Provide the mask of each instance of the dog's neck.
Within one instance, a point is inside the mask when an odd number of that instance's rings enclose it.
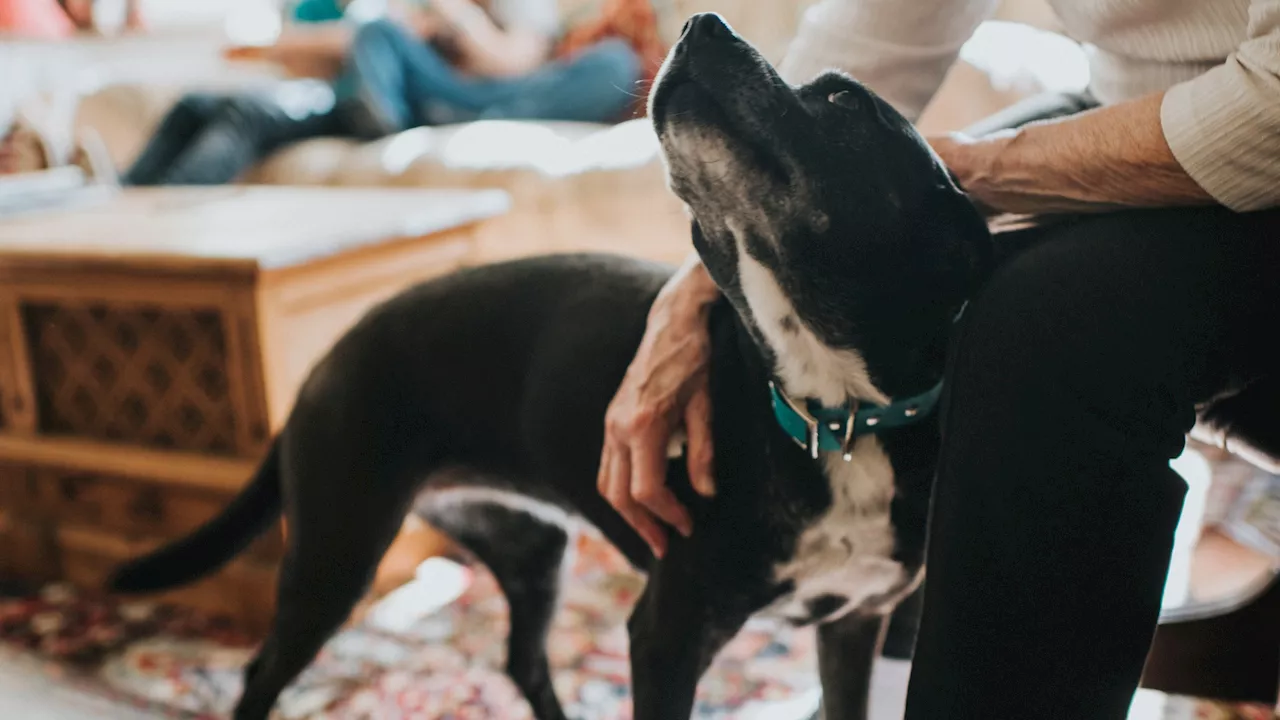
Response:
[[[740,245],[738,256],[739,285],[755,327],[774,360],[773,372],[786,393],[793,398],[811,398],[827,406],[839,406],[851,400],[886,404],[892,399],[873,382],[863,358],[856,350],[831,347],[820,339],[798,313],[770,270],[756,260]]]

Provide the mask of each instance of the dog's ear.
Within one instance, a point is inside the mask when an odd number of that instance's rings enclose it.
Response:
[[[839,90],[828,95],[828,101],[835,105],[855,110],[859,109],[861,105],[861,99],[852,90]]]

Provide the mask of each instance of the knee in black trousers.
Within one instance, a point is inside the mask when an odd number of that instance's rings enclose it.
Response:
[[[1274,239],[1258,237],[1251,220],[1224,210],[1197,210],[1118,213],[1067,223],[1002,239],[1028,247],[998,270],[968,310],[953,349],[943,418],[944,438],[931,522],[925,600],[907,713],[910,720],[1057,718],[1085,720],[1122,719],[1136,686],[1155,624],[1185,486],[1167,465],[1180,451],[1198,404],[1221,392],[1243,373],[1257,372],[1259,348],[1248,339],[1277,313],[1262,306],[1269,268],[1278,268]]]

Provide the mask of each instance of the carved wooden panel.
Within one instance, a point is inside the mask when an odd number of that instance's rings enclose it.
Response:
[[[225,615],[233,618],[237,626],[251,634],[261,636],[269,626],[274,609],[275,568],[271,565],[242,558],[233,561],[219,571],[196,582],[159,595],[148,595],[149,600],[186,606],[213,616]],[[135,541],[96,531],[69,527],[57,529],[52,538],[52,543],[58,556],[62,579],[76,586],[87,588],[100,588],[111,572],[123,562],[151,550],[154,544],[146,541]]]
[[[26,302],[22,307],[22,319],[30,350],[40,432],[156,447],[231,455],[236,449],[236,414],[228,384],[228,354],[221,313],[216,310],[113,305],[101,302]]]
[[[30,394],[27,347],[22,334],[16,294],[4,290],[0,281],[0,432],[17,433],[30,433],[35,430],[34,403],[30,402]]]
[[[0,462],[0,574],[36,584],[60,579],[96,590],[112,568],[171,539],[186,535],[223,509],[232,497],[227,493],[87,472]],[[246,622],[246,627],[255,630],[270,617],[270,605],[261,598],[272,589],[275,565],[283,553],[283,533],[279,523],[226,567],[207,579],[165,598],[214,611],[229,613]]]
[[[222,510],[231,499],[231,494],[134,479],[106,476],[99,473],[50,468],[0,464],[0,509],[13,511],[32,521],[42,521],[60,527],[77,527],[104,531],[124,538],[164,540],[183,536],[193,531]],[[266,561],[278,559],[283,553],[282,533],[278,527],[253,544],[248,555]]]
[[[61,560],[53,528],[46,523],[33,522],[16,512],[0,509],[0,571],[4,577],[30,584],[33,589],[44,583],[59,579],[62,575]]]
[[[0,432],[9,429],[7,419],[9,412],[8,407],[15,399],[15,376],[13,358],[13,350],[15,342],[15,330],[10,327],[11,323],[12,298],[0,296]]]
[[[9,511],[20,515],[31,521],[37,520],[42,510],[41,489],[34,470],[17,465],[0,464],[0,510]]]
[[[9,577],[37,584],[59,578],[61,569],[52,527],[42,520],[40,512],[40,488],[32,472],[21,466],[0,464],[0,572]]]

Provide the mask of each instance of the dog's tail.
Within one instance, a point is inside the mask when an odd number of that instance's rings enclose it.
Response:
[[[243,550],[266,530],[280,515],[282,504],[280,481],[279,440],[272,445],[253,478],[220,514],[189,535],[118,567],[106,584],[110,590],[128,593],[142,593],[158,591],[189,583],[217,569]]]

